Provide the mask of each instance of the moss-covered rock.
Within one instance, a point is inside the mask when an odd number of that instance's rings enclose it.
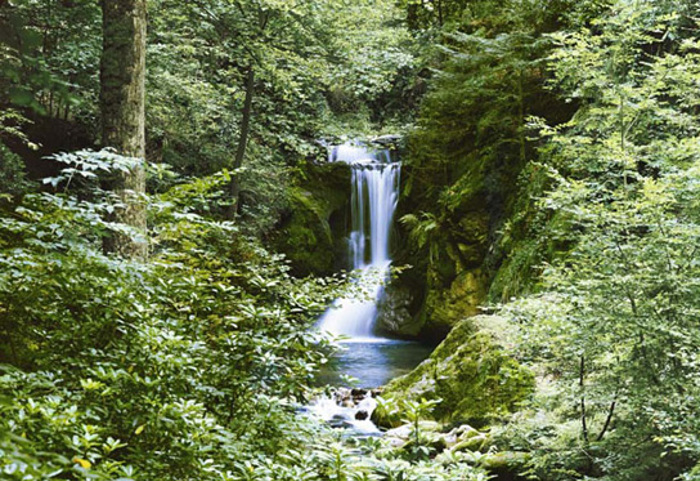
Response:
[[[346,164],[336,163],[327,164],[308,164],[293,186],[288,192],[288,208],[278,229],[278,233],[273,242],[277,250],[284,253],[291,261],[293,272],[297,276],[316,275],[330,275],[340,268],[344,267],[345,251],[344,241],[347,223],[347,208],[350,198],[350,169]]]
[[[391,381],[386,387],[383,396],[398,399],[443,399],[432,413],[437,420],[456,423],[466,422],[476,426],[484,426],[516,410],[518,406],[534,389],[534,375],[509,354],[506,337],[509,327],[504,319],[497,316],[478,316],[458,323],[443,342],[437,348],[430,357],[409,374]]]
[[[417,267],[417,274],[424,276],[420,292],[412,291],[413,296],[423,301],[413,312],[413,320],[406,324],[419,331],[419,337],[432,342],[438,342],[444,338],[452,327],[464,317],[476,315],[479,307],[486,299],[490,280],[489,273],[482,267],[488,252],[491,229],[491,218],[485,198],[483,184],[483,177],[476,168],[476,174],[470,171],[445,192],[444,203],[449,205],[450,214],[426,218],[433,224],[430,228],[422,227],[429,237],[422,250],[409,242],[400,253],[400,261]],[[421,229],[412,223],[405,223],[413,229],[414,234],[404,232],[403,238],[416,240]],[[400,278],[397,287],[404,287]]]
[[[477,465],[485,469],[496,476],[496,479],[503,481],[512,481],[528,479],[521,474],[526,470],[527,464],[531,457],[530,453],[513,451],[503,451],[505,452],[489,453],[479,458]]]
[[[428,290],[425,302],[416,322],[421,331],[420,337],[428,340],[437,342],[444,338],[455,325],[465,318],[477,315],[479,311],[479,307],[484,301],[486,296],[488,279],[479,268],[460,272],[454,279],[447,289],[432,289]]]

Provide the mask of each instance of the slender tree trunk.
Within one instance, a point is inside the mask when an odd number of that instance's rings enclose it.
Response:
[[[412,3],[407,4],[407,24],[410,29],[418,29],[419,25],[418,5]]]
[[[613,417],[616,405],[616,399],[612,401],[612,402],[608,411],[608,415],[607,415],[605,423],[596,440],[598,442],[602,440],[610,425]]]
[[[589,437],[587,423],[587,416],[584,389],[585,365],[585,356],[581,354],[580,361],[579,384],[581,392],[580,404],[581,410],[581,417],[582,433],[585,443],[588,444],[589,442]]]
[[[246,151],[252,115],[252,104],[254,96],[255,78],[255,71],[251,64],[248,70],[246,81],[246,88],[239,140],[233,166],[234,171],[242,166]],[[239,211],[239,202],[240,188],[239,175],[234,172],[229,187],[230,200],[231,202],[226,214],[227,219],[232,220]]]
[[[145,191],[145,62],[146,40],[146,0],[101,0],[103,19],[103,49],[101,63],[101,99],[103,145],[115,148],[120,155],[142,159],[130,172],[118,176],[113,187],[127,207],[115,214],[115,221],[129,225],[145,233],[146,227],[146,210],[139,198]],[[146,241],[137,242],[126,236],[114,235],[104,243],[106,248],[131,258],[145,258],[147,251]]]
[[[526,147],[525,124],[525,110],[524,87],[524,74],[522,70],[520,70],[518,80],[518,100],[519,132],[520,156],[521,165],[524,166],[526,161]]]

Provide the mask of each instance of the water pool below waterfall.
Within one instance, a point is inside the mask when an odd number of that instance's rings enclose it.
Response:
[[[349,376],[355,379],[357,387],[371,388],[383,385],[394,378],[408,373],[430,354],[432,347],[413,341],[389,340],[384,340],[380,342],[350,342],[342,344],[344,349],[337,357],[329,368],[322,372],[319,378],[320,384],[337,385],[344,385],[343,375]]]

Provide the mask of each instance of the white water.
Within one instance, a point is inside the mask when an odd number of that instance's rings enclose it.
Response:
[[[316,417],[337,427],[341,427],[350,428],[357,433],[361,435],[376,435],[381,433],[377,426],[369,419],[377,405],[377,401],[370,395],[366,397],[355,406],[343,406],[338,403],[338,400],[332,397],[323,397],[316,400],[309,406],[309,412]],[[367,415],[366,419],[360,420],[356,419],[357,413],[362,411]]]
[[[389,256],[389,240],[392,223],[398,200],[400,177],[400,163],[392,162],[388,151],[373,152],[358,144],[348,143],[332,148],[329,160],[335,162],[346,162],[352,166],[352,190],[351,207],[352,229],[349,240],[349,253],[352,269],[360,273],[359,278],[362,289],[361,293],[336,300],[333,305],[319,320],[319,328],[337,336],[347,336],[347,342],[382,342],[386,339],[376,337],[373,332],[377,314],[377,302],[383,294],[383,286],[389,271],[391,260]]]

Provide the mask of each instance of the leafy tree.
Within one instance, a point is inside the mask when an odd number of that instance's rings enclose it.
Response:
[[[54,0],[39,2],[21,0],[10,2],[3,2],[0,6],[0,42],[3,50],[0,60],[2,64],[2,75],[0,79],[0,97],[7,108],[7,101],[18,107],[27,108],[52,118],[67,119],[94,114],[95,110],[90,104],[96,102],[98,85],[97,72],[100,36],[99,9],[94,2],[79,0],[69,2]]]
[[[697,355],[700,339],[697,335],[698,270],[694,259],[698,246],[697,177],[697,121],[693,99],[684,96],[697,74],[697,32],[686,28],[696,14],[685,17],[664,3],[645,5],[620,2],[614,5],[607,19],[595,21],[597,32],[584,31],[554,36],[560,45],[551,58],[556,84],[567,98],[579,100],[581,107],[571,121],[542,131],[547,140],[542,152],[555,186],[541,201],[541,207],[562,219],[541,234],[558,231],[572,240],[566,253],[544,268],[542,294],[505,308],[523,326],[523,347],[544,370],[556,389],[538,398],[535,408],[556,410],[549,428],[528,434],[531,449],[537,452],[532,472],[546,479],[566,479],[573,473],[604,479],[671,479],[687,471],[699,460],[691,403],[697,395]]]

